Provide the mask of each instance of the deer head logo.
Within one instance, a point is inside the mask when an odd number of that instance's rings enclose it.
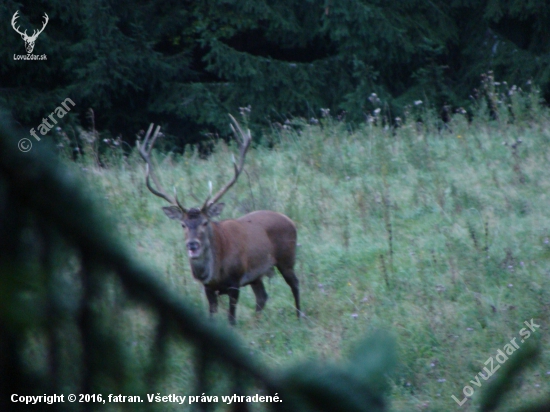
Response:
[[[25,47],[28,54],[31,54],[33,51],[36,39],[42,32],[46,26],[49,20],[48,14],[44,13],[44,20],[42,28],[39,30],[34,30],[32,35],[28,36],[26,32],[21,32],[17,26],[16,28],[16,20],[18,19],[19,15],[18,16],[19,11],[15,11],[17,12],[13,15],[11,23],[14,30],[19,34],[20,34],[25,43]]]

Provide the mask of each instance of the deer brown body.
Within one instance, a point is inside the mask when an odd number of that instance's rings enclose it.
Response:
[[[156,177],[150,174],[152,167],[149,157],[150,152],[158,133],[158,127],[148,150],[147,145],[152,125],[139,152],[148,164],[147,187],[155,194],[170,202],[171,206],[162,208],[169,218],[180,221],[184,230],[186,240],[185,244],[193,276],[203,284],[209,304],[209,310],[212,316],[218,309],[218,295],[227,294],[229,298],[229,322],[234,325],[236,318],[236,306],[241,286],[251,285],[256,298],[256,312],[262,311],[268,298],[262,279],[265,275],[272,276],[276,267],[292,290],[296,306],[297,316],[300,317],[299,281],[294,271],[297,237],[296,227],[292,220],[283,214],[267,210],[255,211],[236,219],[230,219],[217,222],[210,219],[219,215],[224,207],[224,203],[217,203],[223,194],[234,184],[243,168],[245,155],[250,143],[250,135],[243,133],[236,121],[232,118],[243,139],[240,165],[235,164],[235,177],[211,199],[207,199],[202,207],[186,209],[179,202],[177,198],[172,199],[162,190]],[[156,189],[150,185],[149,176],[155,181]]]

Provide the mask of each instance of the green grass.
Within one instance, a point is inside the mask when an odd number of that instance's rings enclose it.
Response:
[[[351,130],[345,124],[326,119],[318,126],[301,124],[298,131],[273,131],[274,148],[254,147],[248,153],[245,172],[226,196],[223,218],[235,218],[255,209],[269,209],[285,213],[297,223],[299,242],[296,271],[301,283],[302,306],[306,316],[300,323],[295,319],[292,294],[280,274],[265,283],[270,298],[261,318],[256,320],[254,295],[249,287],[242,288],[235,332],[251,353],[272,368],[283,369],[308,359],[342,360],[365,334],[382,328],[391,332],[397,339],[399,366],[392,377],[391,410],[451,410],[458,407],[450,395],[463,399],[462,390],[485,367],[484,362],[520,333],[525,321],[532,319],[542,327],[528,340],[540,342],[543,351],[538,363],[525,370],[501,410],[508,410],[550,392],[550,353],[549,346],[550,302],[550,117],[543,111],[533,120],[514,124],[477,122],[469,125],[458,117],[444,130],[429,130],[410,123],[395,131],[369,125]],[[200,284],[192,279],[184,250],[183,231],[178,224],[167,219],[160,208],[166,204],[145,189],[143,163],[135,152],[126,160],[113,155],[104,159],[109,166],[100,170],[87,163],[83,175],[117,223],[116,229],[138,259],[153,268],[169,287],[207,315],[207,303]],[[210,179],[218,189],[232,174],[231,155],[236,149],[220,143],[206,161],[190,150],[183,156],[156,154],[157,171],[166,189],[176,187],[182,202],[191,207],[199,204],[190,194],[205,199]],[[192,350],[175,341],[170,361],[171,374],[166,380],[165,393],[191,394],[193,386]],[[147,313],[131,309],[123,319],[130,340],[139,352],[153,333]],[[463,408],[474,410],[487,383],[481,379],[482,386]],[[227,297],[223,297],[216,323],[226,324]],[[515,153],[510,146],[518,139],[522,140]]]

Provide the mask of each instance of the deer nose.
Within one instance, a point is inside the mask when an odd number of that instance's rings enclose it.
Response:
[[[187,242],[187,249],[192,252],[196,252],[200,247],[200,242],[196,240],[191,240]]]

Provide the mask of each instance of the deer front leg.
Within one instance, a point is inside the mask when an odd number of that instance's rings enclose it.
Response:
[[[232,326],[236,324],[236,306],[238,301],[239,295],[239,288],[238,286],[234,286],[229,288],[227,293],[229,297],[229,311],[228,316],[229,322]]]
[[[215,312],[216,314],[218,307],[218,305],[217,292],[214,290],[210,288],[205,286],[205,293],[207,297],[209,305],[209,308],[210,318],[212,318]]]

